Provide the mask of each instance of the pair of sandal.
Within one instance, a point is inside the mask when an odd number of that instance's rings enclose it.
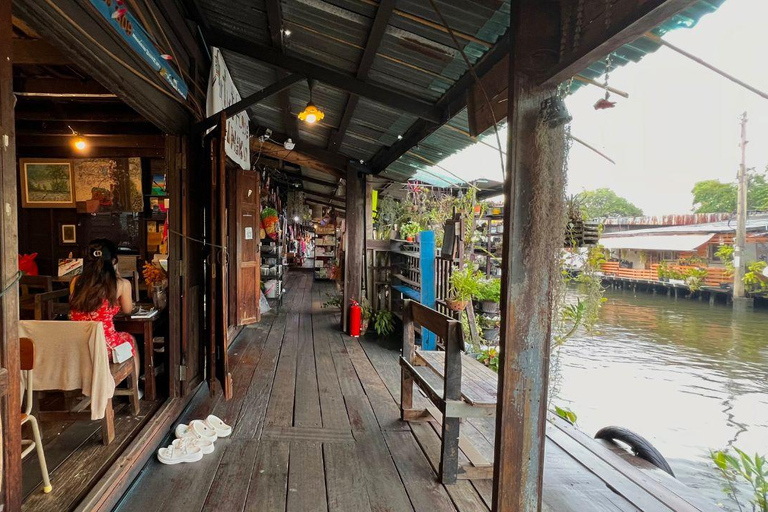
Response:
[[[170,465],[189,462],[195,462],[202,459],[203,455],[212,453],[215,449],[214,444],[215,440],[221,437],[227,437],[232,433],[232,428],[215,415],[210,415],[204,420],[194,420],[188,424],[179,424],[175,430],[176,440],[169,446],[158,450],[158,459],[161,463]]]

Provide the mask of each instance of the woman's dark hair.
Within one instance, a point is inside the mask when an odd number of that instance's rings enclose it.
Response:
[[[77,277],[70,300],[70,308],[74,311],[89,313],[98,310],[106,299],[112,305],[117,303],[117,285],[118,279],[114,263],[117,259],[117,246],[111,241],[107,239],[95,239],[89,243],[84,260],[83,272]]]

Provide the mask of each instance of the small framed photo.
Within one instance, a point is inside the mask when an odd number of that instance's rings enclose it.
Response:
[[[66,159],[59,160],[55,159],[19,159],[19,165],[22,207],[27,208],[76,208],[74,192],[72,162]]]
[[[60,224],[60,243],[63,245],[77,245],[76,228],[76,224]]]

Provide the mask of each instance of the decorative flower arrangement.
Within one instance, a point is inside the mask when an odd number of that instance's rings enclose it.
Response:
[[[148,287],[152,287],[158,285],[162,285],[166,282],[167,278],[167,274],[163,269],[148,262],[143,265],[142,273],[144,280]]]
[[[269,207],[265,207],[262,212],[261,215],[262,226],[265,231],[266,235],[274,240],[278,239],[278,226],[279,222],[278,213],[274,208]]]

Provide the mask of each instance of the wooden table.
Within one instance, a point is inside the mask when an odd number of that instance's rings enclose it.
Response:
[[[156,399],[157,390],[156,388],[153,339],[156,325],[162,316],[162,310],[148,318],[135,318],[128,315],[119,314],[114,317],[115,329],[120,332],[126,332],[131,334],[143,336],[144,344],[144,366],[145,386],[144,393],[147,400],[151,401]]]

